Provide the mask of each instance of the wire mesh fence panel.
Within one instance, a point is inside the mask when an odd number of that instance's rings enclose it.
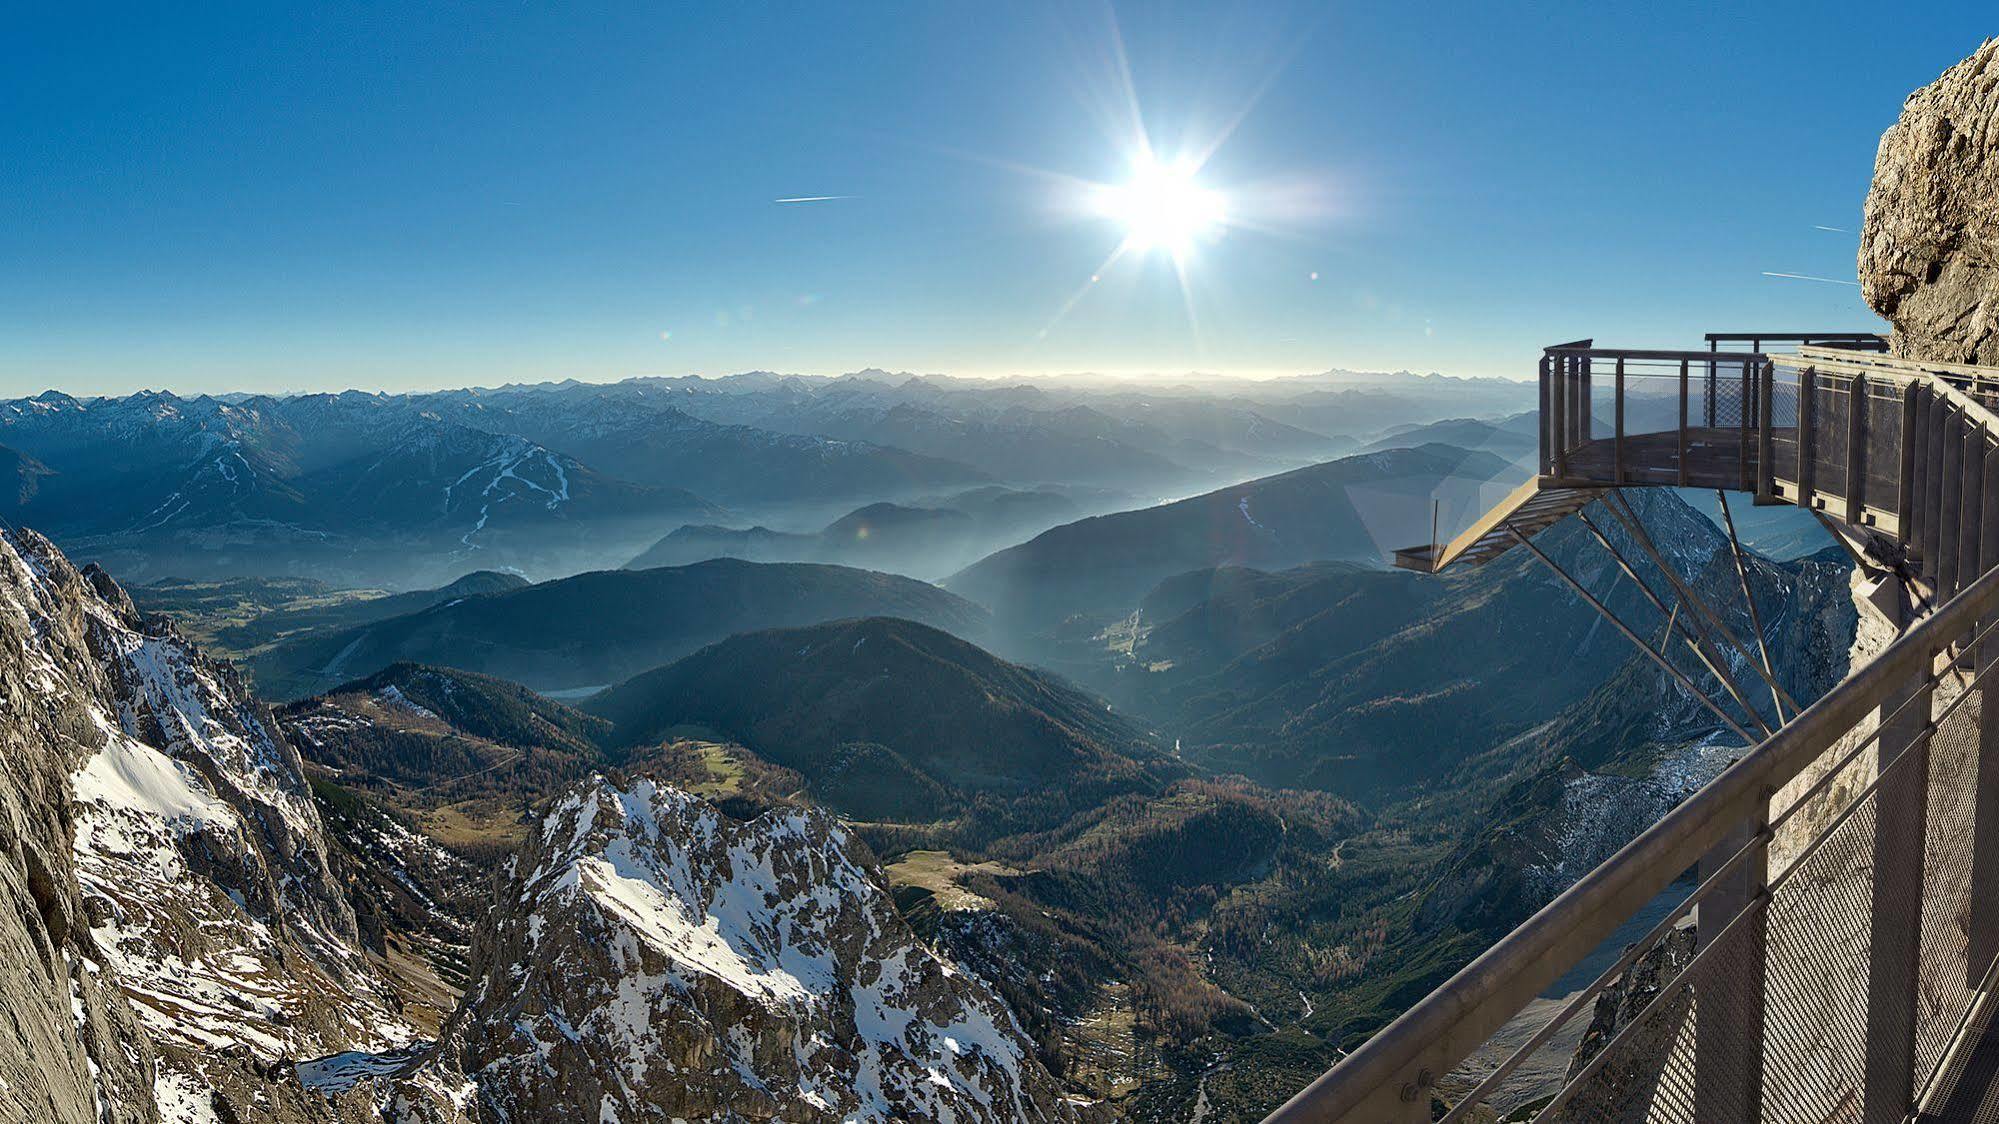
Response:
[[[1754,420],[1755,398],[1755,382],[1749,361],[1738,358],[1713,362],[1715,407],[1713,424],[1714,428],[1740,428]]]
[[[1870,921],[1873,892],[1874,801],[1871,793],[1809,853],[1772,894],[1768,909],[1762,1100],[1765,1120],[1811,1122],[1856,1120],[1867,1066],[1867,1004],[1870,964]]]
[[[1919,1085],[1941,1065],[1950,1040],[1969,1012],[1976,988],[1968,955],[1971,908],[1971,876],[1979,735],[1976,699],[1956,709],[1931,739],[1921,922],[1915,1077]]]
[[[1865,501],[1868,506],[1899,515],[1902,460],[1903,401],[1900,386],[1870,383],[1864,398],[1863,441],[1863,457]]]
[[[1815,490],[1844,496],[1847,487],[1846,472],[1851,402],[1850,386],[1829,381],[1814,387],[1808,442]]]
[[[1796,480],[1798,473],[1798,452],[1797,429],[1799,388],[1794,370],[1777,366],[1769,376],[1770,381],[1768,410],[1773,452],[1771,474],[1775,479]]]

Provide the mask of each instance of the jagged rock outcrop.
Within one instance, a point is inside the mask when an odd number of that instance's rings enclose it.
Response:
[[[624,1124],[676,1120],[1072,1120],[1076,1114],[1003,1004],[979,982],[932,953],[915,938],[843,826],[809,809],[776,809],[748,822],[733,821],[702,800],[651,779],[614,780],[599,775],[557,802],[525,845],[493,915],[474,938],[473,960],[481,972],[446,1035],[492,1117],[502,1120],[615,1119]]]
[[[1641,1091],[1656,1088],[1667,1065],[1685,1060],[1682,1040],[1695,998],[1684,988],[1656,1009],[1579,1089],[1555,1118],[1563,1124],[1645,1124],[1652,1099]],[[1679,977],[1696,953],[1697,933],[1684,925],[1669,932],[1597,996],[1591,1018],[1565,1078],[1575,1082],[1622,1031],[1657,999],[1663,988]]]
[[[433,1064],[406,1080],[385,1072],[343,1091],[308,1087],[296,1062],[346,1049],[374,1052],[410,1044],[416,1033],[397,1012],[401,1002],[360,951],[355,916],[328,864],[328,846],[297,755],[226,667],[206,660],[162,621],[141,619],[117,584],[96,568],[76,569],[50,543],[29,531],[0,531],[0,742],[8,768],[0,774],[0,895],[14,908],[0,908],[0,1006],[12,1014],[0,1033],[0,1119],[71,1121],[423,1121],[465,1119],[451,1097],[461,1082]]]
[[[1896,354],[1935,361],[1999,364],[1999,39],[1994,39],[1907,99],[1898,122],[1883,135],[1866,204],[1858,270],[1867,302],[1894,324]]]

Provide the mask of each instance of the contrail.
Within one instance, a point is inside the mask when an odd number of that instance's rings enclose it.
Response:
[[[1855,281],[1785,272],[1762,271],[1763,275],[1767,277],[1804,280],[1817,282],[1837,284],[1859,287],[1859,283]]]
[[[793,197],[774,199],[774,203],[783,204],[806,203],[852,199],[856,197],[849,195],[820,195],[816,196]]]
[[[1814,229],[1822,231],[1848,234],[1853,233],[1848,229],[1825,225],[1814,224]]]

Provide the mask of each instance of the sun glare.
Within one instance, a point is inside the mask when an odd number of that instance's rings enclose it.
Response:
[[[1124,225],[1126,250],[1137,252],[1162,249],[1178,258],[1187,254],[1199,240],[1220,230],[1228,219],[1226,201],[1220,192],[1202,187],[1196,180],[1196,167],[1190,162],[1166,164],[1148,156],[1135,163],[1131,179],[1126,184],[1099,186],[1092,201],[1095,212]]]

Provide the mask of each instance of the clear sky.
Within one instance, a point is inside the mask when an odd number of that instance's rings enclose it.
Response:
[[[0,392],[419,387],[768,369],[831,374],[867,366],[976,375],[1075,371],[1297,373],[1336,367],[1527,375],[1539,345],[1581,335],[1637,346],[1688,345],[1704,330],[1849,328],[1876,325],[1853,286],[1764,276],[1765,270],[1852,280],[1859,216],[1877,140],[1906,96],[1999,29],[1990,4],[1622,4],[1045,5],[1008,3],[462,5],[310,9],[42,5],[0,29]],[[1125,182],[1134,150],[1133,104],[1161,160],[1210,154],[1195,178],[1228,217],[1184,255],[1134,252],[1100,270],[1127,230],[1082,184]]]

